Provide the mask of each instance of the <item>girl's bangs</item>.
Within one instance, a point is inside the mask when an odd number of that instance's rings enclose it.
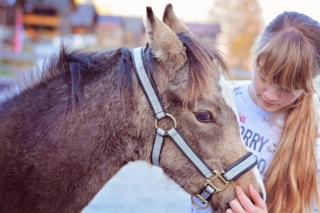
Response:
[[[266,79],[268,81],[278,85],[282,88],[291,91],[302,89],[307,94],[313,93],[316,91],[313,84],[312,73],[312,69],[313,59],[310,49],[306,48],[302,49],[301,46],[301,39],[297,39],[293,36],[289,34],[288,38],[278,39],[272,38],[273,42],[269,42],[268,44],[264,45],[256,55],[255,60],[256,65],[259,66],[261,72]],[[309,45],[304,43],[303,45]]]

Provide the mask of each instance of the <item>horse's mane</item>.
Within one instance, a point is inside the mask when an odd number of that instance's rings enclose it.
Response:
[[[70,51],[69,46],[62,44],[59,53],[50,57],[46,62],[41,69],[31,72],[25,76],[23,83],[18,85],[19,89],[15,89],[12,96],[21,91],[30,89],[41,83],[47,83],[51,80],[60,76],[66,75],[70,75],[72,86],[72,102],[73,108],[81,101],[80,86],[82,83],[84,75],[88,75],[93,76],[93,74],[107,72],[108,70],[116,68],[118,71],[118,87],[123,100],[131,100],[133,89],[133,82],[132,78],[133,72],[131,53],[129,49],[125,47],[104,51],[92,52]],[[211,87],[207,81],[210,70],[219,68],[211,66],[220,66],[224,71],[228,71],[227,66],[219,51],[201,42],[200,39],[190,34],[181,33],[177,35],[183,43],[187,50],[188,61],[189,65],[188,82],[188,90],[186,100],[196,99],[199,95],[199,91],[208,91]],[[159,76],[156,59],[153,57],[151,48],[148,45],[145,50],[145,64],[147,68],[148,75],[154,78]],[[216,60],[217,63],[212,63],[212,60]]]
[[[119,80],[118,85],[128,85],[127,88],[132,89],[131,62],[130,50],[126,47],[122,47],[105,51],[90,52],[72,51],[69,45],[65,45],[62,43],[59,52],[50,56],[50,57],[46,59],[41,68],[37,68],[21,76],[16,85],[3,92],[0,98],[2,102],[6,101],[12,97],[21,93],[26,90],[34,89],[38,84],[45,84],[56,78],[63,76],[69,75],[72,83],[72,99],[73,107],[75,107],[76,103],[80,101],[80,86],[82,83],[84,76],[92,76],[98,73],[102,73],[115,67],[118,67],[119,73],[118,71]]]

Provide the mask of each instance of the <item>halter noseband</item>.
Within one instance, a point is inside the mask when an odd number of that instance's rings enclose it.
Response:
[[[186,156],[202,174],[205,178],[204,188],[196,197],[204,204],[206,203],[205,207],[199,207],[194,201],[191,196],[192,204],[199,209],[204,209],[209,206],[208,199],[214,194],[227,188],[229,182],[236,179],[254,167],[257,163],[257,158],[250,151],[244,156],[228,167],[225,171],[219,172],[208,167],[206,163],[196,154],[176,128],[177,124],[175,119],[172,115],[165,112],[157,89],[152,79],[147,76],[144,64],[144,48],[140,47],[132,50],[132,54],[134,69],[140,84],[157,118],[155,119],[156,133],[151,158],[152,164],[160,167],[160,156],[165,136],[169,136]],[[166,116],[173,120],[174,125],[170,130],[166,131],[161,128],[159,128],[157,122]],[[220,188],[213,184],[213,180],[218,179],[225,185]]]

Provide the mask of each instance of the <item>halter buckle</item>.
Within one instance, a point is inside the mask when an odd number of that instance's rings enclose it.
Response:
[[[218,171],[214,170],[212,171],[216,174],[214,175],[208,179],[204,179],[207,181],[204,184],[204,186],[207,186],[208,185],[215,189],[215,193],[220,192],[226,189],[229,183],[230,182],[226,180],[223,175],[226,172],[222,171],[220,174]],[[219,179],[223,182],[224,186],[222,188],[218,188],[218,187],[214,185],[212,181],[217,178]]]

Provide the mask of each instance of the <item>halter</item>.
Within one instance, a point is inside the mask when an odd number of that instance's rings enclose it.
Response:
[[[160,158],[165,136],[169,136],[205,178],[204,187],[200,193],[196,195],[196,198],[200,200],[206,206],[201,207],[196,204],[192,195],[191,198],[192,203],[196,208],[203,209],[208,208],[209,204],[208,199],[214,194],[226,189],[230,181],[234,180],[254,167],[257,163],[257,158],[250,152],[228,167],[227,167],[225,171],[219,172],[210,168],[194,151],[180,134],[177,128],[177,123],[175,118],[170,114],[165,112],[162,102],[159,96],[159,93],[152,78],[149,78],[146,72],[144,64],[144,48],[140,47],[132,50],[132,54],[134,69],[140,84],[155,114],[156,118],[155,122],[156,132],[151,157],[151,161],[153,165],[160,167]],[[166,117],[172,119],[173,123],[173,127],[167,131],[164,130],[158,126],[158,121]],[[223,183],[224,187],[218,188],[212,181],[216,179],[218,179]]]

